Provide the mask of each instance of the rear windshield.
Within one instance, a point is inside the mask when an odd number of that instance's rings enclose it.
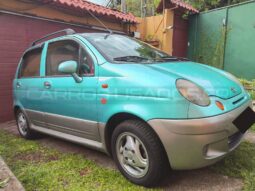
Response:
[[[171,56],[170,55],[155,48],[150,45],[133,38],[126,36],[114,34],[109,35],[109,34],[100,33],[92,34],[83,34],[83,36],[95,46],[103,55],[108,61],[120,63],[122,62],[147,63],[157,62],[170,61],[175,61],[179,59]]]

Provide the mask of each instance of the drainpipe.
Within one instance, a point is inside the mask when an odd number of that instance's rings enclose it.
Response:
[[[225,63],[226,49],[227,38],[228,30],[228,22],[229,8],[227,8],[226,13],[226,17],[224,21],[223,19],[223,26],[225,29],[224,37],[224,41],[223,56],[223,62],[222,60],[223,65],[224,66],[222,66],[224,70],[225,68]]]
[[[121,0],[121,12],[126,13],[127,13],[127,11],[126,0]]]

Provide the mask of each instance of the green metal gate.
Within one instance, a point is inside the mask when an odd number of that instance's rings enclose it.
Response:
[[[223,8],[201,13],[199,15],[195,15],[190,18],[189,33],[189,42],[188,57],[192,60],[220,68],[225,70],[241,78],[251,79],[255,79],[255,1],[250,1],[248,2]]]

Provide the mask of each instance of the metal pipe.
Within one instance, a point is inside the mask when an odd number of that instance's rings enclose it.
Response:
[[[223,26],[225,31],[224,32],[224,43],[223,47],[224,45],[223,52],[223,56],[222,65],[222,69],[225,69],[225,63],[226,49],[227,39],[228,31],[228,27],[229,13],[229,6],[226,10],[226,12],[225,25]]]

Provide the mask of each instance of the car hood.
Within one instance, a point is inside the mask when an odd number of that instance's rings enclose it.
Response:
[[[191,81],[195,83],[201,87],[211,96],[215,96],[219,97],[223,99],[228,99],[237,95],[241,93],[242,89],[240,85],[236,82],[225,72],[221,70],[201,64],[192,62],[173,62],[169,63],[165,63],[145,65],[152,69],[168,75],[174,74],[175,76],[179,76],[179,78],[183,78]]]

